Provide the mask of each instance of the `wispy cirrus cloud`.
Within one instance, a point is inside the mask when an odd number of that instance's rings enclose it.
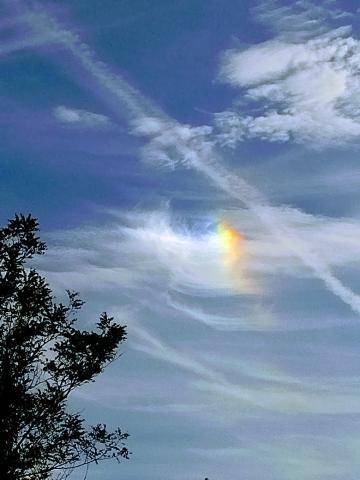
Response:
[[[54,108],[53,113],[56,119],[61,123],[90,129],[95,128],[104,128],[109,127],[111,123],[110,119],[106,116],[102,114],[91,112],[81,109],[71,108],[61,105]]]
[[[41,264],[48,278],[61,289],[70,284],[78,291],[106,291],[121,292],[119,300],[133,303],[141,308],[157,309],[163,317],[174,316],[185,321],[194,321],[218,331],[230,331],[243,330],[264,331],[305,328],[310,325],[320,329],[324,320],[302,319],[301,324],[273,314],[271,304],[277,293],[271,287],[274,277],[283,278],[286,285],[311,279],[310,272],[293,253],[293,246],[280,242],[277,235],[271,234],[253,218],[251,211],[223,212],[222,216],[244,235],[244,256],[234,268],[224,262],[224,248],[222,240],[217,231],[218,219],[214,211],[213,219],[200,219],[190,227],[183,218],[174,215],[168,210],[141,211],[124,214],[120,212],[110,223],[101,226],[57,233],[50,238],[53,248],[49,251],[46,262]],[[312,254],[331,267],[348,273],[354,270],[354,259],[359,258],[359,246],[356,239],[360,233],[359,222],[306,215],[294,209],[283,209],[282,221],[288,224],[296,241],[313,244]]]
[[[155,158],[159,157],[161,163],[166,162],[170,165],[184,165],[195,169],[203,174],[216,186],[230,197],[240,202],[254,214],[260,221],[277,239],[283,247],[290,248],[294,255],[321,280],[332,293],[340,298],[356,312],[360,312],[360,297],[341,282],[332,272],[329,265],[320,257],[316,253],[305,238],[298,237],[289,225],[288,221],[283,217],[281,208],[271,206],[264,195],[246,181],[238,174],[227,169],[223,164],[221,153],[215,148],[212,137],[204,136],[203,132],[193,131],[189,125],[182,127],[173,122],[166,121],[161,118],[151,122],[151,129],[142,131],[149,136],[150,143],[144,149],[145,154]],[[145,118],[138,120],[137,130],[140,124],[149,125],[149,119]],[[183,133],[186,135],[179,135],[179,130]]]
[[[226,448],[195,448],[194,453],[204,457],[208,461],[215,456],[220,470],[228,463],[235,463],[239,469],[240,465],[250,469],[252,457],[256,456],[259,467],[259,476],[264,469],[270,468],[275,474],[277,479],[284,480],[291,478],[295,480],[306,480],[310,478],[332,478],[338,480],[351,477],[354,465],[358,466],[359,462],[355,452],[358,447],[358,440],[356,436],[334,438],[330,435],[302,434],[287,434],[277,443],[271,442],[265,434],[260,441],[243,442],[241,438],[234,441]],[[335,462],[329,462],[329,458],[335,458]]]
[[[261,24],[267,27],[275,34],[283,39],[299,40],[299,41],[326,33],[330,29],[333,24],[346,21],[351,21],[354,16],[354,14],[341,8],[336,0],[319,0],[315,2],[311,0],[299,0],[295,2],[287,3],[277,0],[263,0],[254,6],[253,13]]]
[[[135,335],[134,348],[153,357],[191,372],[199,379],[192,382],[194,387],[230,402],[239,401],[256,408],[291,414],[332,414],[336,415],[360,413],[360,401],[357,394],[358,382],[356,378],[346,383],[341,383],[327,379],[320,384],[315,381],[304,380],[277,370],[273,372],[270,365],[258,370],[253,366],[248,368],[246,362],[238,362],[237,367],[245,376],[237,383],[227,380],[227,374],[221,369],[222,361],[216,361],[217,369],[212,368],[210,364],[194,358],[190,351],[182,353],[175,347],[171,347],[149,332],[142,327],[132,326],[131,330]]]
[[[93,269],[94,278],[101,272],[102,280],[117,284],[125,283],[127,288],[140,289],[152,285],[154,278],[158,281],[156,288],[162,287],[163,291],[170,290],[197,295],[248,295],[254,293],[246,281],[242,284],[242,278],[246,276],[247,267],[239,262],[236,273],[224,263],[224,248],[216,230],[218,221],[215,215],[212,222],[203,220],[190,229],[180,218],[172,218],[169,211],[160,210],[152,212],[145,211],[128,214],[118,212],[118,219],[103,227],[59,233],[53,237],[56,247],[50,254],[47,266],[50,275],[57,276],[59,255],[66,252],[66,259],[59,271],[61,275],[66,272],[73,276],[73,282],[78,274],[77,288],[86,288],[88,272]],[[106,259],[101,260],[101,243],[106,245]],[[245,249],[250,248],[250,243],[245,245]],[[84,286],[81,280],[83,274]]]

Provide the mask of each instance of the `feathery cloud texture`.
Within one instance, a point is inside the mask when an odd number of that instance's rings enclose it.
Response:
[[[56,119],[65,124],[70,124],[86,128],[106,127],[110,125],[110,121],[108,117],[104,115],[97,113],[90,112],[82,109],[77,109],[71,108],[64,106],[59,106],[54,109],[54,115]]]
[[[318,147],[334,144],[342,144],[356,140],[360,134],[360,42],[352,35],[350,27],[341,27],[311,39],[296,40],[277,38],[255,45],[243,50],[229,50],[224,54],[220,76],[222,80],[241,90],[240,102],[233,109],[216,114],[216,124],[220,132],[218,137],[221,144],[234,146],[238,141],[254,138],[276,142],[292,141]]]

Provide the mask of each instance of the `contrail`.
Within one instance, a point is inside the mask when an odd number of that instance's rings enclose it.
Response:
[[[274,207],[270,206],[265,197],[241,177],[222,166],[221,155],[213,149],[205,155],[203,151],[204,140],[197,139],[189,144],[177,136],[172,146],[181,151],[188,150],[191,146],[192,154],[187,159],[187,163],[211,180],[213,184],[233,198],[239,201],[255,214],[267,228],[273,234],[298,258],[313,272],[314,276],[323,281],[327,289],[339,298],[355,312],[360,315],[360,297],[347,287],[333,274],[328,266],[302,241],[288,228]],[[83,43],[78,35],[62,27],[58,21],[51,16],[42,8],[36,7],[27,18],[31,27],[36,34],[47,38],[51,37],[51,41],[62,44],[79,62],[86,71],[98,82],[101,87],[111,93],[116,100],[120,102],[122,108],[121,115],[126,116],[131,126],[146,119],[153,118],[157,119],[171,130],[182,126],[169,117],[159,108],[147,99],[118,74],[113,73],[105,63],[99,60],[87,44]],[[170,146],[163,146],[164,152]]]
[[[351,289],[347,287],[333,274],[328,266],[302,241],[292,232],[282,220],[274,207],[270,206],[263,195],[246,182],[238,175],[230,173],[227,169],[223,168],[219,162],[201,158],[193,162],[193,166],[211,179],[214,184],[224,191],[231,197],[241,201],[249,210],[253,211],[262,222],[278,239],[282,243],[310,269],[317,278],[323,281],[328,290],[338,297],[358,314],[360,314],[360,296],[354,293]]]
[[[98,59],[94,53],[88,45],[84,43],[78,34],[62,26],[60,22],[43,7],[36,2],[30,2],[30,6],[24,3],[20,0],[11,0],[8,4],[11,9],[15,11],[15,22],[17,18],[20,25],[26,24],[32,32],[32,38],[28,39],[28,45],[24,45],[25,40],[13,44],[6,47],[7,50],[12,51],[18,49],[35,46],[39,46],[50,43],[60,45],[66,48],[86,71],[98,82],[101,87],[109,92],[120,102],[121,108],[121,117],[126,117],[130,121],[150,116],[157,117],[161,116],[165,119],[165,114],[154,104],[145,97],[118,74],[111,71],[106,63]]]

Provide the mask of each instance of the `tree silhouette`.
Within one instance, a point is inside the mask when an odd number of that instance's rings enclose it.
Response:
[[[26,268],[26,261],[45,252],[46,246],[37,236],[38,222],[30,216],[16,215],[5,228],[0,229],[0,457],[0,476],[2,480],[45,480],[49,478],[66,478],[74,468],[109,458],[117,459],[128,458],[129,453],[123,442],[129,435],[118,429],[110,433],[103,424],[86,427],[84,420],[78,413],[70,413],[67,409],[67,400],[72,391],[83,384],[90,382],[115,358],[118,346],[126,337],[125,327],[119,325],[105,313],[101,315],[95,331],[84,331],[76,328],[76,313],[83,304],[76,293],[67,290],[68,304],[55,303],[51,290],[45,280],[33,269]]]

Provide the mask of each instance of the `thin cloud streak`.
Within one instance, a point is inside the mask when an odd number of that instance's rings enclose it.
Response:
[[[341,281],[331,272],[330,268],[319,259],[308,247],[304,242],[297,238],[285,224],[281,220],[277,212],[276,208],[267,205],[264,196],[246,182],[239,176],[222,167],[219,161],[210,160],[200,155],[192,160],[192,165],[199,171],[203,173],[231,197],[241,201],[251,211],[253,211],[262,222],[278,239],[286,248],[291,250],[306,266],[310,268],[316,277],[323,281],[327,288],[335,295],[352,308],[353,311],[360,315],[360,297],[349,288],[343,285]]]
[[[60,122],[65,124],[79,126],[90,129],[95,128],[105,128],[111,125],[110,119],[106,116],[102,114],[92,112],[81,109],[70,108],[62,105],[60,105],[54,109],[53,113],[56,119]]]
[[[236,384],[227,380],[224,375],[204,365],[190,356],[188,352],[184,355],[175,348],[171,347],[141,327],[132,325],[131,332],[139,341],[132,344],[132,348],[165,362],[174,365],[192,373],[201,378],[192,384],[203,391],[231,401],[240,401],[251,405],[256,408],[290,414],[310,413],[315,414],[352,414],[360,412],[360,401],[357,393],[357,389],[344,391],[344,386],[320,385],[316,383],[304,382],[288,375],[282,376],[276,375],[273,380],[272,375],[262,378],[263,383],[256,387],[248,386],[246,380],[241,383]],[[254,373],[256,379],[259,374],[255,371],[248,371],[250,379]]]
[[[26,23],[33,33],[32,37],[27,45],[21,43],[8,46],[9,49],[17,49],[50,43],[61,45],[66,48],[87,72],[97,80],[98,84],[112,94],[120,102],[122,107],[126,106],[126,111],[122,110],[122,118],[126,112],[129,121],[151,115],[164,115],[158,108],[138,91],[124,80],[119,73],[114,74],[108,66],[103,61],[99,60],[86,43],[82,42],[81,38],[75,33],[62,27],[55,17],[49,13],[46,9],[36,2],[32,2],[32,8],[27,7],[23,2],[16,0],[16,6],[23,12],[27,12],[16,17],[22,23]],[[31,42],[35,42],[33,46]]]
[[[208,368],[201,363],[194,359],[187,353],[186,355],[181,353],[176,349],[166,344],[142,327],[131,325],[131,333],[139,340],[131,344],[133,348],[149,355],[153,357],[174,365],[178,366],[190,372],[210,381],[218,383],[222,383],[225,381],[222,375]]]

